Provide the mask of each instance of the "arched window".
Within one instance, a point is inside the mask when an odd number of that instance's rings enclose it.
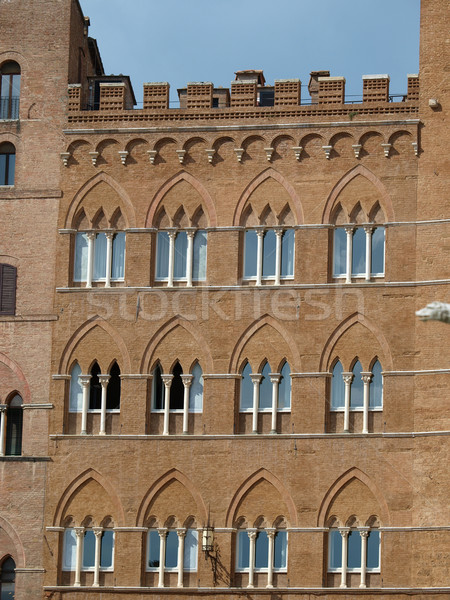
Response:
[[[75,363],[71,371],[69,402],[69,412],[81,412],[82,410],[83,393],[82,388],[79,377],[81,374],[81,368],[78,363]]]
[[[164,563],[162,573],[178,571],[184,572],[189,571],[197,571],[198,557],[198,531],[192,528],[182,529],[156,529],[152,528],[148,530],[147,539],[147,556],[146,571],[160,571],[161,544],[163,544],[164,556]],[[182,564],[178,564],[179,556],[179,546],[181,542],[183,545],[183,551]]]
[[[99,378],[101,371],[100,367],[96,361],[92,366],[90,372],[91,377],[90,381],[89,404],[89,410],[101,410],[101,401],[102,391],[101,384]]]
[[[277,229],[257,230],[253,229],[245,230],[244,245],[244,279],[255,280],[259,285],[262,279],[271,280],[275,279],[275,283],[278,284],[280,278],[292,278],[294,274],[294,257],[295,233],[293,229]]]
[[[252,373],[251,365],[247,362],[244,367],[242,371],[242,375],[240,391],[240,411],[244,412],[252,410],[253,404],[253,385],[250,376]]]
[[[270,410],[272,407],[272,384],[270,378],[271,369],[270,364],[266,362],[261,372],[262,376],[261,381],[259,387],[259,410]]]
[[[202,412],[203,404],[203,372],[199,364],[200,363],[196,363],[192,369],[192,377],[193,375],[189,396],[189,411],[196,412]]]
[[[360,587],[366,587],[366,573],[380,573],[380,529],[367,527],[359,529],[346,527],[341,529],[333,528],[329,529],[328,542],[328,572],[341,573],[341,578],[340,587],[347,587],[347,573],[361,573]],[[365,564],[362,563],[365,556]]]
[[[17,120],[19,116],[20,84],[20,67],[15,61],[10,61],[3,64],[0,68],[0,120]]]
[[[385,228],[381,226],[354,226],[350,225],[345,227],[335,227],[334,235],[333,278],[345,278],[347,282],[351,282],[352,277],[370,279],[384,276],[385,236]]]
[[[253,583],[253,577],[254,573],[268,573],[268,586],[272,588],[273,584],[272,576],[274,572],[287,572],[287,548],[288,542],[287,531],[282,529],[242,529],[237,531],[236,542],[236,572],[245,572],[249,574],[249,585]],[[272,564],[269,564],[270,557],[272,557]],[[252,563],[251,559],[252,555],[254,558]]]
[[[382,370],[382,366],[378,360],[372,365],[372,378],[370,384],[370,395],[369,408],[373,409],[382,408],[383,400],[383,389]]]
[[[106,288],[111,286],[111,282],[123,281],[124,277],[126,234],[123,232],[102,232],[87,231],[83,232],[78,232],[75,237],[73,280],[76,282],[86,282],[87,287],[91,287],[93,282],[104,282]]]
[[[109,381],[107,385],[107,389],[106,410],[120,410],[121,381],[120,376],[120,369],[117,363],[118,362],[114,362],[110,370],[110,377]]]
[[[15,593],[15,570],[16,566],[14,561],[12,557],[8,557],[0,564],[0,600],[13,600]]]
[[[14,145],[8,142],[0,144],[0,186],[13,186],[15,179],[15,163],[16,153]]]
[[[21,455],[22,449],[23,408],[21,395],[16,394],[10,401],[7,407],[6,414],[6,435],[5,454],[7,455],[16,456]]]
[[[177,362],[174,367],[172,372],[173,376],[170,389],[170,410],[179,410],[183,409],[184,399],[184,385],[181,376],[183,374],[183,370],[179,362]]]
[[[63,571],[94,571],[97,575],[101,571],[113,571],[114,567],[113,561],[114,555],[114,531],[110,528],[102,527],[104,528],[96,528],[97,536],[92,528],[79,528],[80,538],[77,538],[76,529],[72,528],[65,529],[63,540],[63,554],[62,567]],[[81,561],[80,565],[77,565],[77,544],[81,544],[80,554]],[[99,546],[99,553],[96,552],[97,543]]]
[[[187,231],[181,230],[163,231],[159,231],[157,237],[156,268],[156,281],[167,281],[169,286],[175,281],[185,281],[189,287],[193,281],[202,281],[206,279],[207,245],[207,232],[204,230],[192,230]]]

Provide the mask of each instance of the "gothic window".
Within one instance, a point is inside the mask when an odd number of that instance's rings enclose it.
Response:
[[[15,179],[15,167],[16,151],[14,145],[8,142],[0,143],[0,186],[13,186]]]
[[[268,229],[266,230],[262,229],[250,229],[245,231],[244,250],[244,279],[251,280],[256,280],[257,285],[261,284],[262,280],[274,280],[275,284],[279,284],[280,279],[288,279],[293,277],[294,273],[294,252],[295,234],[293,229]]]
[[[272,413],[272,432],[276,433],[276,414],[282,412],[290,412],[291,408],[291,381],[289,364],[286,361],[279,373],[273,373],[269,364],[266,360],[260,373],[253,373],[249,362],[246,362],[242,370],[242,376],[240,386],[240,413],[253,413],[253,432],[257,431],[258,424],[257,413]]]
[[[11,265],[5,264],[0,264],[0,314],[7,315],[14,315],[16,307],[16,289],[17,269]]]
[[[174,281],[181,281],[186,282],[189,287],[193,281],[204,281],[206,277],[207,245],[207,232],[203,230],[197,230],[193,229],[185,230],[174,230],[168,231],[159,231],[157,237],[156,276],[156,281],[166,281],[170,287]]]
[[[10,556],[3,560],[0,566],[0,600],[14,600],[15,594],[15,570],[16,566],[14,560]]]
[[[3,64],[0,68],[0,120],[17,120],[19,116],[20,86],[20,67],[15,61],[10,61]]]
[[[195,529],[171,529],[164,528],[160,529],[149,529],[147,537],[147,556],[146,571],[159,571],[161,566],[161,557],[164,561],[163,570],[167,572],[181,571],[197,571],[198,555],[198,531]],[[182,543],[182,565],[179,564],[180,552],[178,552]]]
[[[63,571],[113,571],[114,542],[114,530],[100,527],[96,528],[66,528],[64,532],[63,549]],[[81,546],[81,562],[79,566],[77,563],[77,547],[79,543]],[[96,547],[97,543],[100,547],[100,551],[97,558]]]
[[[385,228],[381,226],[350,226],[335,228],[334,233],[333,276],[337,278],[346,278],[347,282],[354,278],[364,278],[369,281],[371,278],[384,276],[385,238]]]
[[[96,233],[92,232],[77,232],[75,240],[74,282],[86,282],[87,287],[91,286],[92,282],[104,282],[106,287],[109,287],[111,282],[120,281],[124,281],[125,250],[126,234],[123,232],[100,232]]]
[[[383,402],[383,385],[382,368],[380,362],[376,359],[373,363],[370,371],[364,372],[361,364],[358,359],[354,364],[351,372],[344,372],[341,362],[338,360],[334,365],[332,370],[330,408],[331,412],[344,412],[344,430],[348,431],[348,417],[350,411],[358,411],[363,412],[364,417],[363,424],[363,433],[367,433],[367,420],[369,411],[377,411],[382,410]]]
[[[5,447],[0,449],[0,454],[4,454],[8,456],[19,456],[22,452],[23,409],[23,402],[21,397],[19,394],[15,394],[6,405],[6,409],[2,415],[1,426],[3,429],[5,443]]]
[[[380,572],[380,531],[376,528],[346,528],[332,528],[329,530],[328,543],[328,572],[332,572],[341,573],[341,587],[346,587],[347,584],[346,573],[361,573],[361,583],[360,587],[366,587],[366,573],[374,572],[376,573]]]
[[[248,587],[254,587],[254,577],[255,573],[267,573],[267,587],[273,587],[273,573],[287,572],[287,556],[288,538],[286,530],[278,530],[274,528],[266,529],[259,529],[253,528],[238,530],[236,538],[236,563],[235,568],[236,572],[248,573]]]

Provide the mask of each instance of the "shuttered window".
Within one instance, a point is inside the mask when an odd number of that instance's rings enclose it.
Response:
[[[4,264],[0,264],[0,314],[6,314],[11,315],[15,314],[16,294],[16,283],[17,269],[10,265]]]

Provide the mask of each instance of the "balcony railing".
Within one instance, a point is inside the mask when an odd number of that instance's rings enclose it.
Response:
[[[0,98],[0,120],[19,120],[19,96],[13,96],[11,97],[4,97]]]

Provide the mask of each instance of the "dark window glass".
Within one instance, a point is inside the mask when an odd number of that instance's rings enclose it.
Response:
[[[351,530],[348,535],[348,554],[347,565],[349,569],[359,569],[361,566],[361,537],[358,531]]]
[[[101,385],[98,376],[101,372],[100,368],[97,362],[95,362],[91,369],[90,390],[89,410],[94,410],[101,408]]]
[[[275,276],[276,264],[276,235],[274,230],[269,230],[264,234],[263,245],[263,271],[262,273],[264,277],[271,277]]]
[[[345,275],[346,273],[346,258],[347,250],[346,233],[344,228],[337,228],[334,232],[334,246],[333,269],[333,274],[335,277]]]
[[[378,569],[380,565],[379,564],[379,560],[380,532],[377,530],[373,530],[369,532],[367,543],[367,569]]]
[[[239,569],[245,569],[249,567],[249,550],[250,546],[249,545],[250,541],[249,539],[247,530],[243,530],[238,532],[238,559],[237,561]]]
[[[255,569],[263,569],[268,568],[268,537],[266,531],[260,531],[257,535],[255,547]]]
[[[274,548],[274,569],[285,569],[287,565],[286,557],[287,545],[287,531],[279,531],[275,533]]]
[[[271,371],[270,364],[266,362],[262,371],[262,378],[260,383],[259,392],[259,409],[271,409],[272,405],[272,393],[273,385],[270,380],[270,376]]]
[[[372,245],[371,268],[371,273],[375,275],[378,274],[384,274],[384,259],[385,237],[385,227],[378,227],[373,231],[372,236]]]
[[[332,529],[329,534],[329,569],[332,570],[336,569],[341,568],[342,564],[342,537],[340,533],[337,529]]]
[[[22,443],[23,414],[22,401],[21,396],[17,394],[10,402],[6,411],[6,438],[5,451],[6,455],[15,456],[21,455]]]
[[[18,120],[19,116],[20,86],[20,66],[15,62],[10,62],[4,63],[0,69],[0,119]]]
[[[156,411],[164,408],[164,388],[161,376],[161,369],[159,365],[153,370],[153,407]]]
[[[178,559],[178,536],[175,530],[170,530],[167,535],[166,540],[165,566],[168,569],[177,567]]]
[[[154,530],[150,530],[148,536],[148,568],[159,568],[160,548],[160,537],[158,531]]]
[[[365,274],[366,268],[366,234],[364,228],[356,228],[353,234],[352,259],[352,275],[361,275]]]
[[[245,231],[244,265],[244,277],[255,277],[257,273],[257,236],[256,231],[252,230]]]
[[[0,314],[8,314],[12,315],[15,314],[16,302],[16,285],[17,269],[10,265],[4,264],[0,264]]]
[[[363,389],[364,385],[361,376],[362,371],[362,367],[361,362],[357,361],[353,368],[353,373],[354,375],[351,386],[351,408],[362,408],[364,403],[363,398]]]
[[[14,185],[15,173],[15,147],[10,143],[4,143],[0,145],[0,186],[10,186]]]
[[[107,404],[106,406],[107,410],[111,410],[120,409],[121,380],[120,377],[120,368],[115,361],[111,368],[110,373],[110,378],[107,387]]]
[[[105,530],[102,534],[101,547],[100,568],[108,568],[112,567],[113,561],[114,536],[114,532],[110,530]]]
[[[184,385],[182,381],[181,376],[183,373],[182,367],[178,361],[173,368],[173,377],[170,389],[170,410],[179,409],[183,409],[184,399]]]
[[[252,409],[253,405],[253,384],[250,375],[252,372],[250,364],[247,362],[242,372],[242,377],[240,387],[241,394],[240,395],[240,410],[243,411]]]
[[[87,530],[84,535],[83,550],[83,559],[82,563],[84,568],[90,568],[95,566],[95,533],[91,530]]]
[[[15,570],[16,566],[14,560],[9,556],[2,564],[0,568],[0,600],[13,600],[15,591]]]

